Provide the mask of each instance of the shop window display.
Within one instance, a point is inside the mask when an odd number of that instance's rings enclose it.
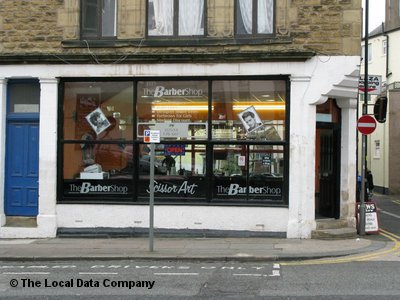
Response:
[[[215,145],[213,151],[213,166],[214,170],[213,185],[213,198],[217,200],[232,201],[281,201],[284,189],[283,184],[284,168],[283,151],[283,147],[279,146],[249,145]]]
[[[157,144],[155,152],[155,200],[166,201],[172,200],[183,201],[190,199],[204,201],[206,193],[206,175],[205,145],[197,143],[207,139],[208,101],[208,81],[140,81],[137,88],[138,92],[137,106],[138,128],[138,137],[141,138],[145,129],[159,130],[163,141],[171,141],[167,143]],[[138,196],[142,199],[148,198],[149,174],[148,169],[150,157],[149,149],[145,144],[140,146],[139,159],[139,185]]]
[[[197,144],[157,144],[155,148],[155,192],[154,190],[155,199],[159,201],[180,201],[197,200],[204,201],[205,199],[207,188],[206,176],[205,145]],[[147,200],[149,193],[150,177],[149,179],[150,163],[150,148],[145,144],[141,144],[139,156],[139,174],[138,195],[139,199]]]
[[[213,92],[212,99],[212,128],[214,140],[233,140],[280,141],[284,140],[285,134],[285,114],[286,110],[285,89],[285,81],[245,80],[231,80],[227,81],[214,81],[212,88]],[[254,123],[250,128],[250,122]]]
[[[208,103],[208,81],[140,81],[137,88],[138,94],[137,104],[138,128],[138,137],[143,137],[143,131],[147,129],[161,130],[161,136],[166,140],[207,140]]]
[[[64,117],[63,176],[64,180],[63,189],[63,195],[67,197],[79,195],[86,197],[95,197],[101,194],[105,197],[119,195],[128,198],[132,196],[133,161],[134,151],[132,140],[133,134],[132,125],[133,103],[133,84],[129,82],[67,82],[64,88]]]
[[[217,80],[144,80],[104,81],[66,81],[61,83],[63,90],[63,125],[59,142],[62,158],[62,176],[60,180],[63,188],[62,201],[84,201],[99,202],[104,201],[147,202],[149,198],[151,148],[144,141],[143,137],[145,129],[160,130],[161,142],[155,146],[155,200],[160,203],[202,203],[285,204],[287,188],[287,117],[286,80]]]

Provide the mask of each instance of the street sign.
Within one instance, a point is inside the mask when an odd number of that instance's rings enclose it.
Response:
[[[371,116],[367,115],[363,115],[358,119],[357,128],[359,132],[365,135],[371,134],[375,130],[376,126],[376,120]]]
[[[160,130],[144,130],[144,142],[147,143],[160,143]]]
[[[161,138],[160,130],[153,130],[146,129],[144,132],[143,141],[150,144],[150,183],[149,187],[150,191],[149,208],[149,251],[152,252],[154,251],[154,183],[155,151],[155,143],[160,143],[160,136]]]

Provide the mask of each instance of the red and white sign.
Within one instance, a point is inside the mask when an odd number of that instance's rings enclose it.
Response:
[[[358,119],[357,128],[360,133],[367,135],[372,133],[375,129],[377,124],[375,119],[371,116],[367,115],[363,115]]]
[[[369,75],[368,78],[368,85],[367,89],[369,94],[378,95],[381,93],[382,80],[382,76],[378,75]],[[359,91],[362,93],[364,93],[366,89],[365,86],[365,80],[364,82],[365,76],[363,75],[362,74],[359,80]]]

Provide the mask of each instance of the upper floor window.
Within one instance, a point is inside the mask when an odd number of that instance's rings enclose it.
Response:
[[[199,36],[204,35],[204,17],[205,5],[204,0],[148,0],[148,11],[147,15],[148,19],[148,36]]]
[[[387,54],[387,40],[383,40],[382,43],[382,54],[385,55]]]
[[[81,37],[85,39],[87,38],[96,39],[101,39],[114,38],[116,35],[116,0],[81,0]]]
[[[236,0],[236,4],[235,13],[236,20],[235,24],[236,26],[235,32],[239,35],[273,34],[274,12],[274,0]]]
[[[372,44],[368,44],[368,62],[372,61]],[[361,55],[363,60],[365,59],[365,45],[362,46],[362,51]]]

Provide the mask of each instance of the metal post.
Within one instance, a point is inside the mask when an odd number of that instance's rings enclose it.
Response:
[[[149,251],[152,252],[154,251],[154,181],[155,151],[155,147],[154,143],[151,143],[150,146],[150,194],[149,209],[150,213],[149,220]]]
[[[365,203],[365,192],[366,164],[367,148],[366,150],[367,144],[367,135],[363,134],[362,137],[362,166],[360,199],[359,220],[359,235],[365,235],[365,210],[366,212]],[[368,34],[368,29],[369,7],[369,0],[366,0],[365,5],[365,31],[364,48],[365,52],[364,59],[364,93],[363,116],[368,114],[367,106],[368,108],[368,89],[369,85],[368,78],[368,41],[369,43]]]

